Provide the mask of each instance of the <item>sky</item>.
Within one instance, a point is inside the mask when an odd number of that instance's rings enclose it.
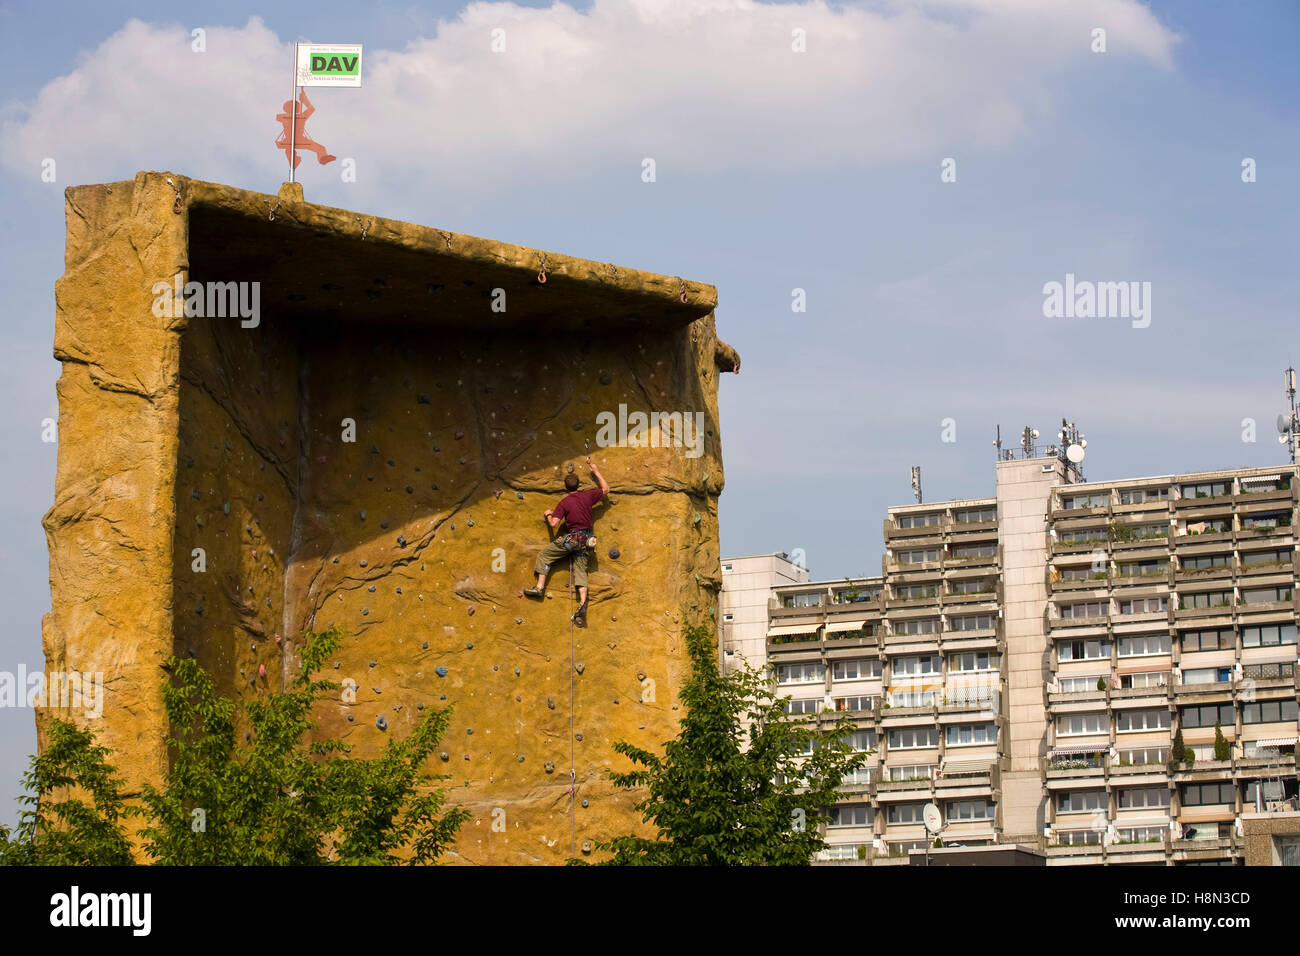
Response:
[[[42,419],[55,417],[54,283],[63,270],[63,188],[159,170],[275,193],[287,170],[273,143],[295,40],[365,44],[362,90],[316,90],[309,132],[355,169],[354,183],[306,155],[299,174],[308,200],[716,285],[718,333],[743,355],[742,372],[719,383],[726,486],[719,505],[724,556],[803,549],[814,579],[879,573],[884,509],[911,501],[909,467],[920,465],[926,501],[992,495],[995,425],[1011,440],[1028,424],[1053,437],[1063,415],[1087,434],[1089,481],[1285,462],[1272,422],[1284,408],[1282,369],[1296,363],[1300,185],[1300,3],[1278,1],[970,0],[781,3],[746,0],[597,0],[591,3],[189,3],[0,3],[0,265],[4,302],[0,432],[10,465],[0,473],[0,596],[10,625],[0,633],[0,672],[41,669],[40,616],[49,610],[49,560],[40,520],[53,502],[56,445],[41,441]],[[1137,283],[1146,315],[1046,316],[1045,286],[1075,281]],[[0,707],[0,821],[13,821],[17,782],[36,743],[31,710]],[[655,181],[642,181],[644,159],[654,159]]]

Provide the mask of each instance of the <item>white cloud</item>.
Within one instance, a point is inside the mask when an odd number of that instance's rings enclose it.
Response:
[[[1135,0],[1088,0],[1048,5],[1038,0],[958,0],[830,7],[822,2],[783,4],[735,0],[598,0],[584,12],[560,3],[538,10],[499,2],[471,2],[456,20],[440,22],[434,37],[417,37],[404,50],[367,49],[364,90],[316,90],[309,133],[338,156],[353,156],[374,174],[466,183],[493,175],[583,175],[593,163],[621,159],[637,170],[643,156],[656,157],[661,180],[684,169],[769,168],[812,170],[831,164],[937,160],[957,149],[993,151],[1012,145],[1055,100],[1054,82],[1129,61],[1167,70],[1177,38]],[[51,80],[31,103],[6,105],[0,156],[11,169],[33,172],[47,155],[59,161],[60,181],[95,181],[162,166],[209,178],[245,178],[250,168],[276,175],[285,163],[272,144],[278,129],[273,117],[288,94],[290,47],[255,17],[241,28],[208,28],[206,53],[191,53],[188,27],[130,21],[64,76]],[[1105,27],[1110,51],[1102,56],[1089,50],[1091,29]],[[794,29],[806,30],[807,53],[790,51]],[[505,30],[506,52],[491,52],[491,33]]]

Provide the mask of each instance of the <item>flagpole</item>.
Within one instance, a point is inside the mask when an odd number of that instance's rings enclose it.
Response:
[[[294,159],[296,144],[296,120],[298,101],[297,72],[298,50],[298,42],[294,42],[292,77],[293,81],[291,96],[291,109],[290,113],[291,123],[291,146],[289,154],[290,176],[290,183],[295,183],[295,168]]]

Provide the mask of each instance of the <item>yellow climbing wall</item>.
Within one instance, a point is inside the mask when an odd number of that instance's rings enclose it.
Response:
[[[739,361],[713,331],[714,290],[708,286],[305,203],[290,188],[276,198],[153,172],[133,182],[69,189],[69,269],[60,283],[60,328],[81,352],[61,351],[60,416],[89,430],[61,443],[55,507],[48,516],[53,610],[44,628],[48,667],[94,661],[111,670],[102,733],[132,779],[158,779],[163,767],[158,661],[168,653],[195,655],[231,694],[265,696],[295,672],[302,631],[337,625],[346,635],[327,675],[357,689],[318,707],[319,733],[344,738],[365,756],[409,731],[430,708],[453,707],[454,721],[431,770],[447,774],[451,800],[472,810],[451,859],[476,863],[560,863],[589,843],[644,828],[631,808],[636,796],[612,791],[605,771],[628,766],[611,748],[619,738],[653,749],[677,732],[676,694],[686,671],[681,617],[712,622],[719,585],[716,498],[722,487],[716,377]],[[598,510],[587,629],[569,628],[568,570],[555,570],[546,602],[524,600],[536,551],[549,539],[542,512],[558,503],[570,469],[592,487],[583,458],[593,454],[614,490]],[[258,283],[261,312],[255,324],[229,316],[154,316],[142,291],[179,273],[185,281]],[[601,424],[636,411],[698,415],[704,429],[697,446],[643,447]],[[117,428],[102,459],[94,456],[89,437],[97,425]],[[137,579],[129,594],[112,586],[126,571]],[[138,388],[131,377],[153,362]],[[131,382],[135,392],[97,383]]]

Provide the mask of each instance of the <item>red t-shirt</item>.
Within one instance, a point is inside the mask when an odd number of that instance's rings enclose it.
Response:
[[[604,491],[598,488],[574,492],[564,497],[553,511],[553,517],[567,521],[566,531],[591,530],[593,521],[592,512],[593,506],[604,497]]]

